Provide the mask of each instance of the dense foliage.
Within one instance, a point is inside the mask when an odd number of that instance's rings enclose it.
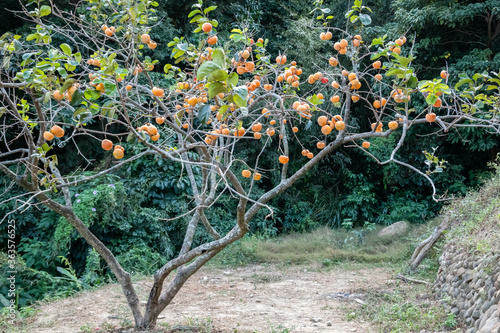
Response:
[[[269,216],[259,215],[252,231],[269,237],[281,232],[310,230],[322,225],[339,228],[346,221],[358,227],[366,222],[388,224],[403,219],[419,224],[438,213],[442,205],[431,200],[431,190],[420,176],[396,164],[380,167],[368,156],[356,150],[340,150],[319,164],[293,188],[270,203],[275,213]],[[179,250],[188,218],[169,220],[185,211],[192,197],[187,177],[178,178],[181,166],[150,158],[136,161],[108,176],[77,187],[72,194],[78,197],[77,212],[80,208],[85,224],[116,253],[124,268],[136,273],[150,273]],[[452,84],[459,80],[453,75],[465,71],[470,73],[500,68],[500,10],[494,1],[459,1],[450,6],[450,1],[395,0],[375,2],[372,24],[363,32],[369,40],[383,32],[394,38],[405,32],[413,44],[419,78],[433,78],[444,66],[448,67]],[[0,216],[15,220],[20,231],[18,250],[24,261],[19,268],[22,278],[19,305],[24,305],[48,295],[57,296],[91,285],[109,280],[105,266],[94,252],[63,218],[43,207],[14,211],[22,202],[14,200],[0,206]],[[253,31],[255,35],[269,40],[271,54],[285,51],[291,60],[307,54],[310,59],[328,59],[330,52],[318,37],[319,22],[310,13],[310,6],[299,0],[250,1],[240,2],[225,0],[216,2],[219,7],[215,17],[223,26],[230,27],[243,24]],[[437,147],[437,156],[448,161],[445,171],[434,178],[441,191],[448,190],[449,194],[464,195],[468,187],[476,186],[488,171],[485,166],[497,155],[499,140],[481,129],[471,128],[445,133],[438,142],[430,134],[436,129],[419,127],[411,130],[401,153],[406,160],[424,166],[425,156],[421,153]],[[179,34],[194,38],[187,17],[192,3],[168,0],[161,3],[158,9],[159,22],[150,37],[166,44]],[[234,218],[228,213],[237,205],[227,196],[218,201],[209,218],[220,231],[228,231]],[[70,149],[59,147],[59,152],[69,156],[65,173],[81,167],[90,168],[89,173],[99,172],[101,165],[90,165]],[[372,152],[381,158],[389,154],[396,144],[398,136],[372,140]],[[349,1],[330,1],[334,25],[342,24]],[[168,54],[152,50],[148,54],[161,62],[159,68],[176,61]],[[271,176],[267,182],[258,183],[257,195],[280,183]],[[368,112],[358,107],[356,121],[368,127]],[[314,73],[319,65],[312,62],[299,64],[307,74]],[[99,160],[103,154],[89,144],[85,154]],[[251,142],[246,149],[240,151],[241,158],[246,159],[255,152]],[[264,155],[261,164],[272,170],[277,162]],[[4,22],[17,22],[11,12],[3,11],[0,16]],[[413,107],[422,109],[426,101],[415,98]],[[11,198],[21,193],[17,188],[6,188]],[[7,1],[1,5],[15,9],[17,1]],[[200,231],[196,237],[198,243],[209,236]],[[221,32],[220,40],[228,40],[229,32]],[[7,233],[1,232],[0,244],[5,244]],[[69,1],[56,1],[60,7],[69,6]],[[0,271],[8,271],[3,256]],[[300,153],[300,146],[291,144],[291,150]],[[290,169],[301,167],[291,162]],[[169,82],[157,73],[157,79]],[[0,290],[6,286],[1,280]],[[28,28],[19,25],[19,31]]]

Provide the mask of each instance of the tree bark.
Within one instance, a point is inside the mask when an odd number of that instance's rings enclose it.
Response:
[[[440,226],[436,227],[430,236],[425,240],[418,245],[414,252],[410,261],[410,270],[412,271],[416,270],[422,261],[438,240],[441,236],[447,227],[442,224]]]

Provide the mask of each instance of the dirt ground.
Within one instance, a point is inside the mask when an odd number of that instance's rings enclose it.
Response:
[[[352,294],[386,288],[390,275],[385,269],[377,269],[350,271],[335,268],[328,271],[311,271],[303,266],[295,266],[283,269],[272,266],[263,266],[258,265],[232,269],[216,269],[212,268],[200,270],[188,281],[169,307],[160,316],[159,327],[201,324],[211,321],[214,329],[223,332],[339,332],[369,332],[373,330],[367,323],[346,321],[346,313],[340,308],[351,301],[362,302],[363,296]],[[28,332],[39,333],[101,332],[113,328],[119,328],[134,323],[118,284],[106,286],[96,291],[84,292],[70,298],[39,305],[40,312],[30,319]],[[134,283],[144,305],[152,280],[142,280]],[[340,297],[338,293],[351,293],[351,299],[347,301],[344,296]]]

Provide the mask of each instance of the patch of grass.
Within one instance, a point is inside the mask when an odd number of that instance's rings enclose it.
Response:
[[[334,230],[326,227],[321,228],[309,233],[297,233],[266,239],[253,236],[247,236],[224,250],[219,255],[215,257],[211,264],[218,266],[238,266],[258,263],[287,264],[305,264],[318,263],[325,268],[358,263],[364,263],[386,265],[395,265],[400,264],[411,255],[416,243],[415,239],[423,234],[427,235],[433,227],[426,225],[412,226],[406,235],[395,237],[378,237],[378,232],[382,227],[370,231],[361,229],[352,230],[338,229]]]
[[[458,245],[471,250],[477,250],[483,253],[496,252],[500,251],[500,247],[498,240],[500,237],[500,231],[498,228],[498,221],[500,217],[500,185],[500,167],[496,166],[497,171],[494,177],[485,183],[478,192],[471,191],[462,199],[453,203],[445,209],[444,215],[452,222],[452,226],[446,236],[448,240]]]
[[[0,332],[5,332],[20,333],[25,332],[30,322],[30,318],[34,316],[39,310],[35,307],[31,306],[27,306],[20,309],[11,314],[10,308],[5,307],[0,310]],[[10,316],[15,316],[15,319],[14,319]]]
[[[390,332],[436,332],[440,331],[451,332],[461,332],[461,329],[457,328],[457,321],[454,315],[447,312],[439,302],[429,298],[431,291],[428,287],[420,285],[406,285],[396,287],[393,291],[368,293],[365,300],[366,304],[362,306],[350,306],[346,308],[346,320],[357,320],[361,319],[369,321],[376,325],[377,331],[385,333]]]

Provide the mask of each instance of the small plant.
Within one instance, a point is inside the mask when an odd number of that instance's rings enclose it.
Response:
[[[80,332],[78,333],[91,333],[93,332],[93,328],[91,324],[87,323],[85,324],[80,327]]]
[[[275,327],[274,325],[270,323],[269,325],[270,327],[270,332],[273,333],[287,333],[291,332],[294,328],[293,326],[290,328],[288,328],[282,325],[283,324],[277,324],[279,325]]]
[[[444,323],[444,327],[451,329],[455,328],[458,325],[457,320],[454,314],[450,313],[449,313],[447,317],[445,322]]]

